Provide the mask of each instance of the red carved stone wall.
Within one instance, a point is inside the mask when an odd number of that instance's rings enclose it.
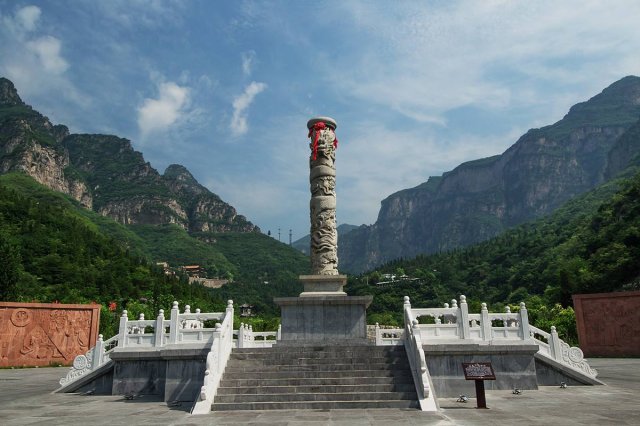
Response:
[[[580,347],[586,356],[608,356],[612,357],[625,356],[640,356],[640,290],[631,292],[625,292],[572,295],[573,299]]]
[[[86,353],[97,341],[101,305],[24,303],[0,302],[0,366],[44,366],[52,364],[70,365],[77,355]]]

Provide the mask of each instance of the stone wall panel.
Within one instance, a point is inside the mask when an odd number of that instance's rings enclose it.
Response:
[[[23,366],[71,365],[77,355],[84,354],[97,342],[100,313],[100,305],[27,303],[5,302],[0,302],[0,367]]]

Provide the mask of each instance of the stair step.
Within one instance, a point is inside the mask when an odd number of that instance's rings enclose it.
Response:
[[[236,366],[257,365],[316,365],[355,364],[364,365],[375,364],[396,365],[404,367],[409,365],[406,357],[402,358],[398,357],[391,358],[369,357],[360,356],[351,358],[310,358],[298,357],[276,358],[270,358],[266,357],[258,359],[251,358],[251,355],[246,355],[246,358],[233,358],[228,361],[229,365]]]
[[[277,379],[300,378],[326,378],[347,377],[351,378],[358,377],[393,378],[398,378],[411,377],[411,370],[346,370],[337,372],[329,370],[325,371],[310,370],[306,371],[262,371],[258,374],[254,371],[232,371],[227,368],[222,379]]]
[[[306,401],[361,401],[396,400],[417,399],[416,392],[364,392],[366,393],[354,392],[352,393],[347,392],[343,393],[302,393],[280,394],[243,394],[215,395],[214,402],[224,403],[247,402],[283,402]]]
[[[392,408],[396,409],[419,408],[419,404],[417,400],[370,401],[305,401],[283,402],[261,402],[239,403],[215,403],[211,406],[213,411],[259,410],[276,410],[313,409],[354,409],[377,408]]]
[[[282,394],[299,394],[318,393],[322,394],[331,393],[357,393],[380,392],[410,392],[415,393],[415,388],[413,383],[399,384],[367,384],[345,385],[292,385],[290,384],[278,386],[244,386],[229,386],[225,383],[218,388],[217,395]]]
[[[299,365],[289,364],[281,365],[277,364],[269,365],[250,365],[238,366],[231,364],[226,367],[225,372],[232,374],[243,372],[265,373],[270,372],[297,371],[303,372],[308,371],[353,371],[358,369],[363,370],[390,371],[395,370],[394,366],[383,363],[372,363],[364,365],[344,364],[329,364],[307,365]]]
[[[231,359],[246,357],[257,358],[265,358],[276,359],[296,357],[315,358],[342,358],[363,357],[388,358],[401,357],[405,356],[404,348],[401,350],[382,351],[370,350],[344,351],[320,351],[298,350],[294,349],[285,351],[279,351],[272,348],[247,348],[243,349],[234,349],[231,355]],[[256,352],[255,349],[268,349]]]
[[[276,346],[268,348],[235,348],[232,354],[250,354],[258,356],[267,354],[270,356],[275,356],[295,354],[312,354],[317,357],[344,355],[350,356],[364,354],[381,356],[382,355],[393,355],[404,354],[405,350],[403,346],[384,347],[380,346],[366,346],[344,347],[337,347],[333,346],[327,347],[281,347]]]
[[[311,377],[303,378],[299,377],[279,378],[255,378],[241,379],[233,377],[223,378],[220,384],[221,387],[264,387],[287,386],[313,386],[336,385],[394,385],[408,384],[413,387],[413,380],[410,374],[396,377],[332,377],[315,378]]]

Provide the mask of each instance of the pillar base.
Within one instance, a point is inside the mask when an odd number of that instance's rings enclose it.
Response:
[[[373,296],[339,296],[292,297],[274,298],[274,302],[281,307],[281,339],[278,344],[288,345],[294,343],[303,344],[307,342],[312,344],[337,345],[343,345],[349,342],[364,344],[366,337],[366,309],[372,302]]]
[[[300,295],[300,297],[312,297],[335,296],[347,296],[343,289],[347,281],[347,275],[300,275],[299,280],[304,284],[304,290]]]

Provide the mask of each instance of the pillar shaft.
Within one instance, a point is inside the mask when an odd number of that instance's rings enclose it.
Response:
[[[310,120],[306,125],[309,129],[310,147],[310,187],[311,195],[310,206],[311,238],[310,247],[311,275],[339,275],[338,269],[336,215],[336,181],[335,154],[337,146],[337,140],[335,135],[336,121],[327,117],[319,117]]]

